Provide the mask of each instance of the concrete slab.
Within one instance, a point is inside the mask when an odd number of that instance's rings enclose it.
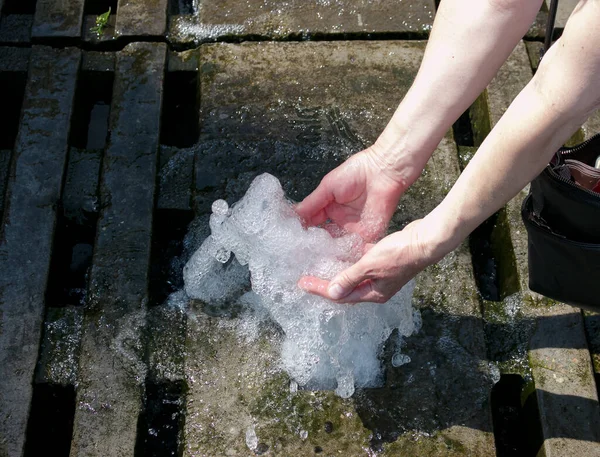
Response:
[[[23,72],[27,72],[29,65],[29,57],[31,53],[31,49],[18,47],[0,47],[0,72],[8,72],[12,71]]]
[[[81,33],[84,5],[84,0],[37,0],[32,31],[32,36],[36,38],[73,37],[79,37]]]
[[[66,386],[75,386],[77,381],[79,354],[81,339],[83,316],[83,307],[67,306],[60,308],[48,308],[44,321],[44,327],[39,359],[34,382]]]
[[[199,69],[199,51],[195,50],[190,50],[181,52],[169,51],[168,62],[168,71],[190,71],[197,72]]]
[[[525,42],[527,51],[529,58],[531,67],[534,73],[536,72],[540,62],[540,57],[544,46],[542,42],[537,42],[534,41],[530,42]]]
[[[146,312],[151,236],[160,125],[160,111],[166,55],[166,45],[158,43],[136,43],[125,47],[118,55],[111,113],[111,140],[104,157],[101,187],[101,210],[90,278],[89,303],[85,311],[76,408],[71,456],[133,455],[136,441],[136,427],[141,408],[146,369],[141,333],[146,324]]]
[[[543,40],[545,36],[545,30],[547,22],[548,14],[546,10],[540,10],[537,14],[535,20],[527,32],[525,36],[526,40]]]
[[[579,0],[562,0],[558,2],[557,13],[555,23],[556,28],[564,29],[566,23],[569,17],[579,2]],[[550,0],[545,0],[546,5],[549,10],[550,4]]]
[[[85,71],[114,72],[115,68],[115,53],[91,51],[84,51],[83,54],[82,66],[82,70]]]
[[[166,209],[191,210],[192,190],[194,171],[194,157],[195,153],[193,149],[181,149],[162,145],[160,149],[160,158],[158,187],[158,195],[157,208]]]
[[[9,15],[4,15],[0,16],[0,44],[26,44],[31,43],[31,32],[33,21],[33,16],[28,14],[13,14]]]
[[[87,218],[86,214],[97,214],[99,210],[98,193],[98,187],[103,150],[84,150],[71,147],[62,199],[62,204],[65,216],[70,220],[85,221]]]
[[[12,150],[0,150],[0,221],[4,220],[3,219],[4,205],[6,194],[6,187],[8,182],[10,161]]]
[[[117,11],[118,12],[115,26],[115,32],[116,36],[132,36],[136,37],[147,36],[165,36],[167,29],[167,12],[168,0],[119,0]]]
[[[582,127],[584,138],[587,139],[600,132],[600,111],[597,111],[589,117]]]
[[[7,204],[0,248],[0,374],[3,386],[0,396],[0,454],[11,457],[22,456],[32,391],[31,384],[38,355],[44,309],[44,297],[49,269],[55,220],[55,206],[60,196],[63,173],[67,159],[68,139],[76,79],[80,61],[80,51],[75,49],[58,49],[34,46],[23,105],[23,114],[14,153],[14,174],[9,177]]]
[[[426,37],[431,29],[435,12],[434,0],[416,0],[408,2],[400,0],[388,1],[346,0],[334,2],[315,0],[308,1],[250,0],[245,2],[208,0],[201,2],[195,14],[189,15],[176,15],[171,17],[169,33],[169,41],[177,43],[205,42],[228,37],[256,36],[266,39],[280,39],[289,37],[354,34],[364,35],[373,34],[402,34]]]
[[[468,250],[465,245],[441,264],[429,269],[418,278],[414,304],[423,314],[423,330],[406,339],[406,349],[413,362],[395,369],[386,355],[386,382],[384,387],[357,392],[353,398],[344,401],[329,391],[290,390],[290,380],[277,365],[280,337],[276,329],[266,326],[255,341],[240,338],[235,329],[244,323],[214,304],[192,303],[188,316],[185,367],[188,388],[184,437],[185,456],[220,455],[247,455],[246,432],[257,434],[255,454],[307,455],[322,451],[326,455],[372,455],[372,448],[379,449],[382,455],[460,455],[487,456],[495,454],[488,400],[492,382],[486,363],[482,324]],[[196,211],[205,216],[213,199],[224,196],[231,201],[238,199],[254,176],[267,170],[277,176],[292,199],[304,197],[334,165],[374,140],[415,77],[425,44],[417,42],[322,42],[318,43],[257,43],[238,45],[208,45],[201,47],[201,141],[196,159]],[[458,175],[458,153],[450,136],[445,138],[420,180],[401,202],[394,229],[423,214],[441,200]],[[206,232],[206,217],[196,222],[197,232]]]
[[[150,308],[148,315],[148,325],[150,336],[148,346],[149,359],[148,364],[148,379],[155,383],[181,381],[185,380],[184,367],[186,331],[187,318],[186,313],[186,298],[184,292],[178,292],[163,304]]]
[[[600,438],[596,436],[600,428],[600,408],[595,387],[589,352],[585,341],[583,323],[580,310],[552,301],[530,291],[528,287],[527,254],[527,234],[521,220],[520,211],[522,201],[528,191],[526,187],[521,193],[508,203],[492,238],[495,248],[503,300],[499,303],[487,303],[483,311],[489,326],[502,322],[509,330],[503,337],[509,340],[502,357],[508,362],[500,367],[506,372],[515,372],[526,375],[531,370],[539,407],[544,441],[542,446],[544,455],[600,455]],[[476,141],[481,141],[491,126],[498,121],[513,99],[531,78],[531,67],[525,46],[521,43],[488,87],[486,92],[473,111]],[[524,366],[526,355],[530,362]]]

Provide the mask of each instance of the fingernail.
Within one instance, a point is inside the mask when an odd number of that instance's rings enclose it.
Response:
[[[343,297],[343,288],[338,284],[335,283],[330,285],[328,289],[328,293],[331,298],[335,300],[339,299]]]

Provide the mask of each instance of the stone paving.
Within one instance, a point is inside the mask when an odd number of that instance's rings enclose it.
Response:
[[[280,335],[275,327],[263,327],[255,340],[240,338],[234,329],[243,323],[233,310],[189,300],[181,290],[183,264],[206,235],[210,205],[217,197],[237,201],[255,176],[266,171],[278,177],[290,198],[301,200],[331,168],[375,140],[416,75],[437,6],[433,0],[313,2],[289,1],[204,2],[122,0],[113,2],[0,0],[0,79],[6,91],[0,145],[0,456],[221,456],[274,455],[417,456],[600,455],[600,410],[596,381],[600,372],[600,314],[580,311],[533,294],[527,288],[526,233],[520,221],[520,205],[526,189],[459,249],[418,276],[413,303],[424,320],[420,332],[404,340],[403,350],[413,361],[397,368],[391,365],[394,336],[384,346],[385,385],[358,391],[348,400],[327,391],[297,390],[277,363]],[[424,216],[440,202],[487,133],[536,70],[546,8],[466,117],[474,146],[464,145],[459,127],[445,136],[420,178],[401,200],[392,229]],[[593,116],[573,140],[581,140],[600,130],[600,116]],[[100,37],[89,29],[111,7],[106,31]],[[511,379],[521,383],[512,397],[502,387]],[[247,431],[256,433],[257,444],[248,449]],[[572,5],[563,4],[560,13],[562,24]],[[484,290],[485,283],[494,283],[495,293]]]

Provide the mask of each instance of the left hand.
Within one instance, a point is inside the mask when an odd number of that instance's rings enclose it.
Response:
[[[416,220],[411,223],[403,230],[387,236],[376,244],[370,244],[365,247],[365,252],[359,261],[347,269],[341,272],[330,281],[308,276],[301,278],[298,283],[299,287],[309,292],[340,303],[350,303],[367,302],[384,303],[389,299],[417,274],[428,266],[440,260],[450,249],[444,247],[444,243],[436,243],[438,230],[422,220]]]

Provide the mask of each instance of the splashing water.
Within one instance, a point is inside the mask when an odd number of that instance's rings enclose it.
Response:
[[[300,220],[285,197],[279,181],[271,175],[263,174],[253,181],[245,196],[230,208],[223,199],[213,202],[210,222],[211,234],[194,254],[184,269],[185,292],[191,297],[208,303],[231,303],[243,291],[250,271],[252,291],[245,293],[236,301],[255,315],[267,316],[280,326],[285,335],[281,351],[281,362],[284,369],[298,385],[313,388],[334,388],[341,397],[351,397],[356,387],[378,387],[382,381],[382,369],[379,357],[382,346],[395,328],[401,336],[408,336],[417,330],[411,301],[414,283],[409,283],[385,304],[341,305],[307,293],[297,287],[297,281],[303,274],[329,279],[358,259],[364,242],[356,233],[334,238],[324,229],[315,227],[304,229]]]

